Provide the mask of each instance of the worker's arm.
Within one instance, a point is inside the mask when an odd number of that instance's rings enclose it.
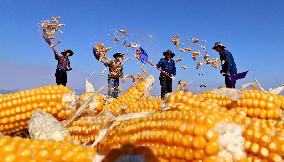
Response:
[[[57,60],[61,59],[58,57],[60,57],[56,51],[54,50],[53,50],[56,61]]]
[[[225,72],[228,76],[229,75],[231,70],[232,70],[233,66],[232,68],[232,58],[233,60],[232,55],[229,51],[225,51],[225,58],[226,56],[225,61],[226,67],[227,67]]]

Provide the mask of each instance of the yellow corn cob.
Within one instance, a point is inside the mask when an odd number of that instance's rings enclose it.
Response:
[[[280,105],[281,109],[284,109],[284,96],[279,96],[279,97],[281,101],[281,107]]]
[[[276,108],[280,108],[281,104],[281,101],[277,95],[267,92],[260,91],[256,90],[244,90],[241,98],[238,102],[238,106],[243,107],[254,108],[271,109]]]
[[[104,128],[108,126],[112,120],[105,118],[106,119],[102,119],[95,117],[80,117],[80,118],[73,122],[71,124],[68,129],[69,132],[74,139],[79,141],[82,143],[91,143],[95,141],[99,134],[99,131]]]
[[[116,99],[115,99],[110,103],[104,106],[103,109],[106,110],[110,110],[117,114],[122,114],[126,108],[130,106],[134,103],[138,101],[141,97],[146,96],[150,93],[154,80],[153,76],[150,76],[148,77],[137,84],[135,84],[129,89],[121,96],[120,96]]]
[[[162,100],[159,98],[141,98],[140,100],[134,103],[128,107],[127,108],[125,111],[127,113],[145,112],[152,111],[161,110],[163,100]]]
[[[249,126],[254,125],[252,126],[257,126],[265,128],[276,128],[283,129],[284,127],[284,123],[283,121],[271,120],[262,119],[252,118],[245,118],[242,123],[244,126],[248,126],[249,124]]]
[[[206,92],[199,94],[198,95],[207,100],[213,101],[212,102],[217,104],[222,107],[231,108],[234,103],[234,101],[232,101],[229,97],[218,94],[208,91],[209,92]]]
[[[224,107],[221,107],[217,104],[216,104],[211,101],[204,98],[199,95],[193,95],[191,92],[175,91],[167,97],[166,102],[168,107],[172,108],[176,108],[182,110],[188,110],[196,108],[200,109],[213,110],[224,111],[228,110]]]
[[[284,160],[284,133],[283,129],[275,128],[269,128],[260,124],[253,124],[247,128],[244,132],[243,135],[245,139],[245,148],[251,160],[259,160],[275,162],[279,162]]]
[[[263,119],[270,119],[277,120],[281,118],[282,114],[282,112],[280,108],[263,109],[259,108],[253,108],[239,107],[235,107],[237,108],[233,108],[233,111],[243,112],[247,114],[246,115],[247,117]]]
[[[80,162],[92,161],[95,155],[95,150],[91,148],[86,148],[76,145],[65,142],[46,141],[42,140],[33,140],[16,137],[2,136],[4,137],[0,137],[0,153],[1,157],[0,162],[42,162],[46,161],[61,162],[69,162],[73,161]]]
[[[280,99],[277,95],[267,92],[260,91],[256,90],[244,90],[242,96],[238,102],[237,100],[237,106],[233,109],[236,109],[236,111],[244,111],[247,115],[248,117],[264,119],[272,119],[277,120],[281,118],[282,114],[282,112],[280,108],[281,104],[281,100]]]
[[[1,95],[0,98],[0,132],[5,134],[9,134],[23,130],[27,129],[27,122],[31,116],[31,112],[36,109],[40,109],[51,114],[57,118],[57,119],[62,120],[69,116],[73,111],[72,109],[68,110],[69,106],[67,100],[71,99],[66,98],[66,94],[71,94],[72,90],[67,87],[55,85],[50,85],[52,86],[47,86],[18,92],[9,94]]]
[[[100,152],[104,154],[115,148],[118,148],[126,144],[133,144],[136,146],[145,146],[150,148],[158,158],[173,160],[184,160],[188,161],[197,160],[202,160],[209,157],[216,156],[225,149],[221,151],[222,145],[218,142],[219,138],[219,134],[214,129],[220,121],[230,121],[232,120],[231,116],[217,111],[204,111],[197,109],[186,111],[166,111],[161,113],[157,112],[150,116],[142,118],[125,121],[108,132],[105,138],[100,142],[98,147]],[[240,144],[242,143],[238,140],[234,139]],[[224,130],[223,128],[218,130]]]

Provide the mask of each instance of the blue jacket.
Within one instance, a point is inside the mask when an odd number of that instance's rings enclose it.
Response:
[[[222,72],[230,74],[236,74],[237,72],[237,68],[233,57],[230,51],[224,49],[219,52],[221,62],[225,62],[224,63],[222,66]]]
[[[174,76],[176,75],[176,70],[175,63],[173,59],[170,59],[170,60],[166,58],[161,58],[157,65],[155,65],[159,68],[160,68],[164,71]]]

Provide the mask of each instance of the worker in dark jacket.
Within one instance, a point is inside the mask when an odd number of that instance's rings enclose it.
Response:
[[[117,53],[112,56],[116,59],[115,60],[111,60],[103,63],[103,64],[109,68],[108,81],[108,96],[115,98],[119,97],[118,96],[118,92],[119,80],[120,77],[122,80],[122,82],[126,82],[125,81],[123,73],[123,65],[121,62],[123,59],[123,53]]]
[[[69,49],[68,49],[61,52],[62,56],[59,56],[54,50],[55,58],[58,62],[56,71],[55,75],[56,79],[56,83],[59,85],[63,85],[66,86],[67,80],[67,71],[73,70],[72,69],[70,66],[70,62],[68,57],[72,56],[73,55],[73,51]]]
[[[166,58],[161,58],[157,65],[155,65],[159,68],[161,68],[161,70],[167,73],[172,76],[175,76],[176,74],[176,69],[174,60],[172,58],[176,55],[170,50],[165,51],[167,52],[163,52],[163,54],[165,57]],[[160,73],[160,77],[159,77],[161,88],[161,98],[164,99],[166,94],[172,92],[172,78],[162,73]]]
[[[227,88],[235,88],[236,81],[234,80],[235,81],[230,80],[230,75],[234,75],[237,74],[237,68],[233,57],[230,51],[229,51],[225,49],[226,47],[220,42],[216,42],[213,48],[211,49],[217,50],[215,51],[219,52],[221,64],[222,66],[222,70],[220,72],[224,77],[225,75],[225,83]]]

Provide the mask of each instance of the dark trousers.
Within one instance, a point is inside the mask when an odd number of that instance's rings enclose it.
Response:
[[[108,96],[112,97],[113,98],[117,98],[118,96],[118,90],[119,82],[119,78],[108,78]]]
[[[167,76],[163,75],[160,75],[159,80],[160,80],[161,90],[161,98],[164,99],[166,94],[172,92],[172,79]]]
[[[225,83],[227,88],[235,88],[236,81],[231,81],[229,78],[229,76],[225,76]]]
[[[56,82],[58,85],[62,85],[66,86],[67,80],[67,72],[64,70],[62,70],[56,69],[55,78],[56,76]]]

